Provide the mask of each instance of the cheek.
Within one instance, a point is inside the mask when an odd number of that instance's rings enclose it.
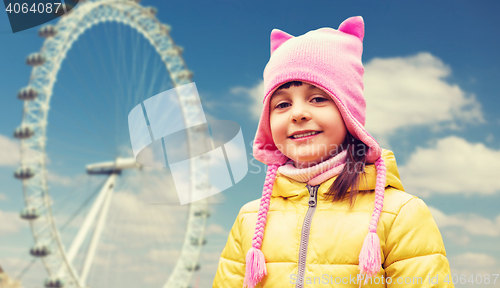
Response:
[[[286,126],[280,121],[279,117],[272,117],[271,115],[270,120],[270,125],[272,137],[274,142],[279,142],[283,141],[286,136]]]
[[[328,127],[329,133],[332,137],[338,138],[338,137],[342,138],[345,134],[347,130],[342,118],[339,114],[337,118],[337,116],[333,117],[331,117],[329,121],[325,122],[324,125]]]
[[[338,127],[339,131],[341,131],[345,134],[347,130],[347,128],[344,121],[343,120],[342,116],[341,116],[339,112],[338,117]]]
[[[271,133],[274,140],[275,138],[277,133],[278,127],[276,119],[271,114],[270,119],[270,125]]]
[[[277,116],[271,113],[270,118],[269,116],[270,126],[272,130],[278,129],[277,128],[279,125],[279,117],[275,117]]]
[[[333,120],[333,125],[336,129],[341,131],[346,129],[345,126],[345,124],[341,115],[339,111],[335,109],[335,111],[332,111],[332,115],[331,113]]]
[[[336,128],[337,134],[337,141],[342,142],[343,142],[347,134],[347,129],[344,123],[344,122],[341,121],[337,126]]]

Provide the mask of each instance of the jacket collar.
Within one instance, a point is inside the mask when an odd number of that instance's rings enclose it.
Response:
[[[296,181],[278,172],[277,173],[271,197],[283,197],[287,198],[296,196],[302,194],[308,194],[306,183]],[[402,191],[404,190],[399,174],[395,157],[393,151],[385,149],[382,149],[382,157],[385,163],[387,171],[386,174],[386,182],[385,187],[390,186]],[[375,163],[365,165],[365,173],[362,174],[359,181],[359,190],[374,190],[376,185],[376,172]],[[326,193],[337,177],[335,176],[320,184],[318,191],[318,198]]]

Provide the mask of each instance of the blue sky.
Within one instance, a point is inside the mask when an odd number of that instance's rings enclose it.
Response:
[[[367,101],[367,128],[383,147],[394,151],[405,191],[422,198],[429,207],[441,231],[453,273],[470,275],[500,272],[500,250],[497,245],[500,237],[500,185],[497,178],[500,165],[500,117],[497,112],[500,105],[499,94],[500,65],[499,42],[496,30],[500,25],[497,15],[499,4],[493,1],[295,1],[175,1],[171,2],[143,0],[141,5],[158,7],[157,19],[172,26],[171,36],[178,45],[184,47],[183,57],[188,68],[194,72],[194,81],[202,98],[204,110],[210,117],[235,121],[241,124],[249,159],[262,96],[262,72],[269,58],[269,37],[272,29],[277,28],[296,36],[323,27],[337,28],[342,21],[351,16],[363,15],[365,23],[363,62],[365,66],[365,94]],[[37,36],[38,27],[12,35],[6,14],[0,16],[0,81],[3,103],[0,107],[0,240],[0,264],[8,274],[17,275],[31,259],[27,252],[33,241],[26,224],[17,218],[17,213],[24,207],[21,184],[11,176],[19,160],[17,143],[12,137],[12,130],[21,123],[22,103],[16,97],[17,91],[28,84],[31,68],[24,63],[26,56],[40,49],[44,40]],[[62,119],[68,115],[85,123],[85,112],[56,96],[73,91],[58,82],[55,87],[48,136],[53,146],[47,147],[54,171],[54,195],[62,199],[65,189],[78,181],[85,181],[81,165],[86,154],[64,149],[63,143],[92,147],[93,138],[81,137],[80,131]],[[254,159],[249,166],[250,173],[239,183],[213,199],[212,212],[208,225],[208,242],[201,257],[200,288],[211,285],[218,259],[239,209],[246,203],[260,197],[264,176]],[[78,79],[64,78],[80,66],[88,81],[112,81],[105,91],[87,91],[93,95],[106,95],[119,90],[126,94],[127,84],[101,71],[100,66],[85,66],[79,55],[91,51],[87,56],[96,55],[93,49],[108,49],[107,34],[97,32],[86,40],[103,45],[89,48],[81,45],[70,50],[58,81],[65,79],[78,86]],[[152,90],[142,89],[144,99],[161,92],[168,75],[154,64],[159,62],[152,53],[147,63],[155,69],[146,72],[146,79],[157,79]],[[32,275],[23,277],[27,287],[38,285],[46,276],[38,262],[33,268]],[[99,131],[106,134],[107,129],[91,123]],[[116,128],[122,132],[127,129],[125,123]],[[75,204],[85,200],[81,197],[74,199]],[[92,161],[107,161],[96,156]],[[98,118],[105,123],[114,119]],[[79,161],[69,165],[67,159]],[[69,205],[64,210],[71,211],[73,206]]]

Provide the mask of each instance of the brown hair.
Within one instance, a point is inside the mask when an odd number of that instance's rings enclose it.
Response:
[[[359,182],[361,174],[365,172],[366,158],[366,153],[369,147],[366,144],[352,136],[348,131],[344,142],[340,147],[347,149],[346,164],[326,193],[327,199],[331,196],[333,196],[333,202],[342,201],[350,194],[350,209],[353,205],[353,201],[356,197],[358,193],[367,193],[372,191],[370,190],[359,190]],[[350,193],[347,192],[350,187],[351,189]]]
[[[367,152],[369,147],[366,144],[352,136],[348,130],[346,137],[340,148],[342,150],[337,152],[339,153],[347,149],[346,164],[330,187],[325,195],[327,195],[327,199],[333,196],[332,202],[343,201],[350,194],[350,208],[353,208],[353,201],[356,197],[358,193],[367,193],[372,191],[370,190],[359,190],[359,184],[360,176],[365,170]],[[276,91],[289,88],[292,85],[296,87],[300,86],[304,83],[300,81],[290,81],[280,86]],[[351,189],[350,193],[347,192],[350,187]]]

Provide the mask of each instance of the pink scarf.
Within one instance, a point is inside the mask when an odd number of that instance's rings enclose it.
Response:
[[[346,163],[347,153],[347,149],[342,151],[333,157],[314,166],[307,168],[296,168],[291,161],[287,162],[285,165],[279,167],[278,171],[282,174],[295,180],[299,182],[307,182],[308,185],[314,186],[318,185],[331,178],[339,174],[343,169]]]

